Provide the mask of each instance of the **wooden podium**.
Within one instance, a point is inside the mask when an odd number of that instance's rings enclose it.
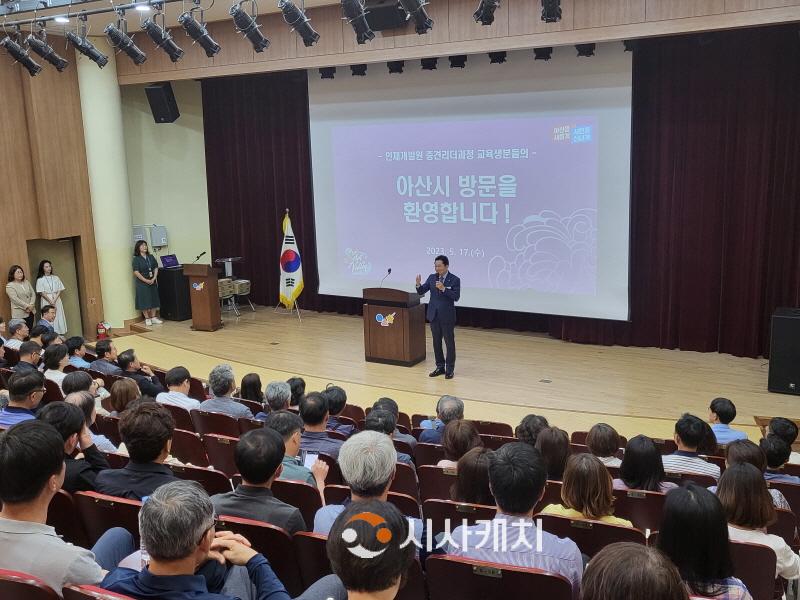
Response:
[[[420,297],[417,293],[385,288],[363,288],[363,313],[365,352],[365,360],[369,362],[377,362],[407,366],[412,366],[426,359],[425,308],[420,303]]]
[[[222,327],[220,307],[217,269],[207,264],[186,264],[183,269],[189,280],[189,293],[191,301],[192,315],[192,329],[199,331],[214,331]]]

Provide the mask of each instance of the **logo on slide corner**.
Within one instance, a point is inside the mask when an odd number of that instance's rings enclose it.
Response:
[[[393,324],[396,313],[392,313],[384,316],[384,315],[379,313],[375,315],[375,320],[383,327],[387,327]]]
[[[198,283],[193,283],[192,286],[193,289],[198,292],[202,291],[204,288],[205,283],[204,282],[200,282]]]

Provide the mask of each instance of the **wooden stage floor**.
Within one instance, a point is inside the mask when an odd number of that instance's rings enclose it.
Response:
[[[800,397],[767,393],[767,362],[718,354],[643,348],[607,347],[566,343],[541,334],[459,327],[455,330],[458,355],[454,380],[426,376],[433,367],[433,354],[428,340],[428,360],[410,368],[364,362],[362,318],[326,313],[303,312],[302,324],[294,315],[278,314],[269,308],[258,307],[258,312],[243,312],[239,319],[225,314],[225,328],[213,333],[191,331],[188,321],[154,326],[151,332],[117,339],[118,350],[134,346],[142,360],[166,368],[180,364],[204,379],[213,365],[224,361],[233,364],[238,380],[247,372],[259,372],[263,382],[298,375],[305,377],[309,391],[323,388],[330,381],[346,389],[350,402],[366,407],[383,395],[395,398],[406,413],[431,413],[440,394],[453,394],[465,399],[467,417],[505,421],[515,425],[527,413],[544,414],[552,423],[568,431],[586,428],[599,421],[609,422],[624,436],[638,433],[671,438],[675,419],[686,410],[707,419],[709,401],[717,396],[729,397],[737,406],[738,414],[734,424],[744,429],[756,441],[760,436],[753,422],[753,415],[799,416]]]

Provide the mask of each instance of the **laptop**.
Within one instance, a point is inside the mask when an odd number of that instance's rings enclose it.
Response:
[[[169,255],[164,255],[161,257],[161,261],[163,268],[167,269],[174,268],[178,268],[182,266],[179,262],[175,254],[171,254]]]

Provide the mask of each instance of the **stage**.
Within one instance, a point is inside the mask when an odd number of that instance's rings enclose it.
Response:
[[[303,311],[301,323],[296,316],[276,313],[270,308],[258,307],[257,312],[243,311],[240,319],[224,313],[225,328],[212,333],[191,331],[190,321],[165,323],[149,332],[115,339],[119,351],[133,346],[142,361],[166,368],[182,364],[194,375],[205,379],[213,366],[223,361],[233,365],[238,381],[246,372],[259,372],[263,383],[296,375],[306,378],[308,391],[319,390],[331,381],[342,386],[348,393],[348,401],[366,407],[381,395],[395,398],[405,413],[432,413],[438,396],[451,393],[465,400],[467,417],[505,421],[515,425],[527,413],[544,414],[552,423],[568,431],[584,429],[601,420],[615,426],[622,435],[644,434],[671,438],[674,422],[685,410],[706,419],[710,402],[716,395],[731,398],[739,411],[734,425],[744,429],[755,442],[761,436],[753,420],[754,415],[798,416],[800,397],[766,392],[767,361],[713,353],[701,353],[650,348],[605,347],[567,343],[539,334],[457,327],[456,340],[458,355],[454,380],[426,376],[434,368],[429,331],[427,360],[411,368],[364,362],[362,317]]]

